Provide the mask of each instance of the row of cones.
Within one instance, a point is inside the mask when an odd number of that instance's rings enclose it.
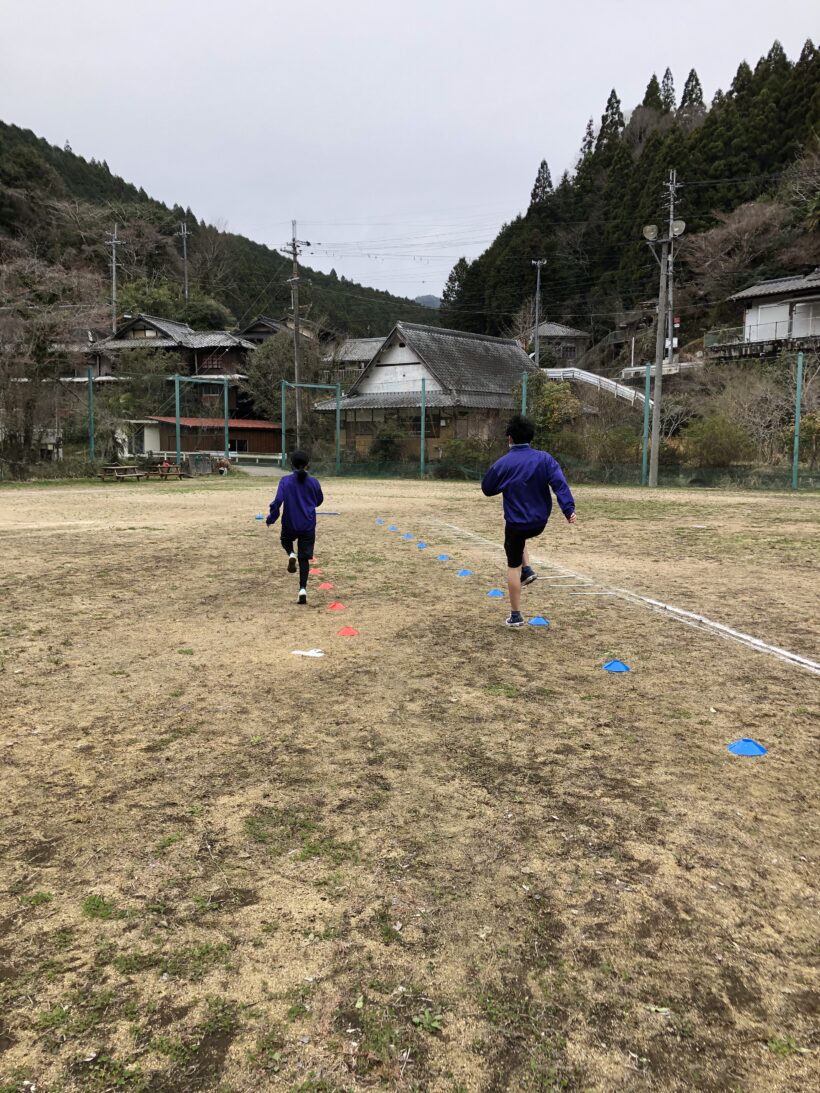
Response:
[[[337,636],[348,637],[352,637],[359,636],[359,631],[351,626],[344,626],[337,632]],[[346,609],[344,604],[338,601],[334,601],[328,605],[328,611],[339,612]],[[317,588],[322,591],[330,591],[334,590],[334,584],[330,581],[323,581]],[[322,570],[318,567],[309,569],[309,574],[315,576],[319,576],[323,575]],[[317,559],[313,558],[311,562],[316,563]]]

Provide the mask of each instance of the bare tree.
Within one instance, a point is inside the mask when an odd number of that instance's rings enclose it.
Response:
[[[707,231],[684,237],[679,245],[682,257],[697,276],[700,290],[709,297],[724,297],[739,287],[749,267],[782,242],[782,227],[788,216],[786,209],[778,203],[758,201],[742,205],[729,214],[716,213],[717,226]]]
[[[516,341],[526,353],[533,340],[535,324],[535,297],[527,298],[519,309],[513,315],[505,331],[505,336]]]
[[[225,230],[227,226],[223,220],[214,225],[199,227],[193,235],[190,262],[191,274],[202,291],[209,294],[218,294],[230,286],[230,264],[228,256]]]
[[[4,264],[0,278],[0,299],[13,301],[14,305],[0,315],[0,456],[4,473],[22,477],[30,464],[39,458],[40,440],[54,422],[59,377],[66,374],[82,355],[87,329],[101,320],[101,310],[98,303],[101,284],[92,274],[72,272],[47,265],[29,256]]]

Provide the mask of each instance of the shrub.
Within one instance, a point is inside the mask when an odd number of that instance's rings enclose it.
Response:
[[[383,423],[375,433],[369,451],[370,456],[378,462],[390,462],[397,461],[401,458],[402,450],[402,444],[405,438],[405,433],[396,422],[388,421]]]
[[[683,445],[686,462],[690,465],[706,468],[725,467],[735,462],[741,461],[749,455],[751,448],[751,443],[748,435],[742,427],[723,414],[714,414],[689,424],[683,434]]]

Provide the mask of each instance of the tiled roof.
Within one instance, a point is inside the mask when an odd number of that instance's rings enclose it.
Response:
[[[755,284],[729,297],[730,301],[797,292],[803,292],[811,290],[820,291],[820,266],[809,274],[772,279]]]
[[[146,320],[156,327],[164,332],[169,337],[181,337],[185,335],[194,332],[192,327],[188,324],[144,314],[140,314],[137,319]]]
[[[385,341],[385,337],[369,338],[349,339],[342,343],[334,353],[323,358],[327,361],[342,364],[347,362],[368,363]]]
[[[285,322],[259,315],[252,321],[244,326],[238,333],[243,335],[254,327],[261,325],[267,327],[276,332],[284,332],[290,330]]]
[[[209,332],[194,332],[180,339],[185,346],[192,349],[215,348],[228,348],[235,347],[247,349],[255,349],[255,344],[243,338],[225,331],[213,331]]]
[[[254,419],[228,419],[228,427],[234,429],[271,430],[281,430],[280,424]],[[224,418],[217,417],[213,418],[180,417],[180,424],[186,427],[206,429],[224,428]],[[147,420],[160,423],[175,425],[176,417],[153,416]]]
[[[196,331],[186,324],[142,314],[118,329],[117,334],[92,344],[95,351],[114,351],[127,350],[147,346],[157,349],[185,348],[194,350],[203,349],[255,348],[253,343],[239,336],[226,331]],[[158,330],[163,336],[148,338],[130,338],[117,336],[126,332],[138,321],[145,321]]]
[[[395,332],[416,354],[444,390],[454,396],[456,404],[465,405],[466,396],[509,396],[525,372],[538,372],[537,368],[515,341],[446,329],[402,322],[396,325]],[[349,395],[355,395],[372,368],[372,363],[352,385]]]
[[[468,393],[457,395],[441,391],[431,391],[426,394],[426,408],[498,409],[513,410],[516,404],[512,394],[482,394]],[[404,392],[378,392],[343,397],[340,402],[340,410],[388,409],[406,407],[421,407],[421,392],[417,390]],[[315,408],[321,411],[335,411],[336,399],[329,399],[316,403]]]
[[[134,339],[110,337],[88,345],[84,348],[94,352],[112,350],[131,350],[145,346],[157,349],[171,349],[178,348],[181,344],[179,340],[163,337],[144,339]]]
[[[545,321],[538,326],[539,337],[589,338],[592,336],[588,333],[559,323]]]

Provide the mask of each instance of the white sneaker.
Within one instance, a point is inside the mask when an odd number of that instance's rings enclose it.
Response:
[[[295,573],[297,569],[297,558],[295,553],[291,552],[289,556],[288,564],[287,569],[289,573]]]
[[[298,605],[307,605],[307,596],[306,589],[303,588],[299,590],[297,601]]]

